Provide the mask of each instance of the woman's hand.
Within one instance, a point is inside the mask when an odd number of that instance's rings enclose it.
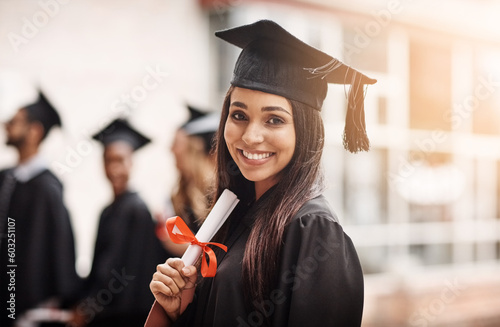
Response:
[[[157,302],[161,305],[172,322],[176,321],[182,312],[181,311],[181,295],[184,290],[194,289],[196,285],[197,273],[197,269],[193,266],[186,267],[180,258],[169,258],[165,263],[157,266],[157,271],[154,273],[153,278],[150,284],[150,288]]]

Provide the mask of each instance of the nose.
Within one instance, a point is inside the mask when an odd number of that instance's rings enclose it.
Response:
[[[2,123],[3,127],[6,132],[9,132],[11,130],[12,122],[11,120],[3,122]]]
[[[262,126],[255,122],[251,123],[249,123],[246,127],[242,136],[242,139],[245,144],[250,145],[258,144],[263,142],[264,140],[264,132]]]

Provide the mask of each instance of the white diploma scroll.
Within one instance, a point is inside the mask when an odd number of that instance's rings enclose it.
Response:
[[[238,204],[239,200],[235,194],[229,190],[225,189],[206,218],[200,229],[195,236],[199,242],[209,242],[221,227],[237,204]],[[189,245],[182,257],[182,260],[186,266],[193,265],[201,255],[202,249],[199,245]]]

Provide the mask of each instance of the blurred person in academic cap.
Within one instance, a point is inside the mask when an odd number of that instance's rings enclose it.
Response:
[[[216,185],[212,198],[215,202],[226,188],[235,193],[240,201],[212,241],[227,245],[227,252],[215,248],[218,269],[212,278],[201,278],[197,272],[204,270],[202,265],[185,266],[180,258],[172,258],[159,265],[149,286],[156,299],[145,326],[238,326],[261,325],[278,327],[325,326],[360,327],[362,318],[364,290],[362,269],[354,246],[324,196],[321,163],[325,133],[320,111],[330,83],[351,85],[348,95],[344,147],[351,152],[369,150],[364,115],[365,86],[377,82],[323,52],[306,44],[272,21],[262,20],[255,23],[217,32],[216,36],[242,49],[236,62],[232,81],[223,104],[219,128],[216,134]],[[228,166],[234,162],[239,170],[229,170]]]
[[[155,225],[149,210],[137,192],[131,190],[129,183],[134,153],[152,141],[132,127],[126,119],[116,119],[92,137],[104,145],[103,157],[105,173],[113,191],[114,201],[102,211],[99,222],[91,271],[85,283],[85,293],[76,311],[77,323],[81,325],[110,327],[117,326],[141,326],[147,316],[152,298],[149,288],[150,276],[155,270],[158,262],[164,262],[169,256],[155,235]]]
[[[5,123],[7,145],[14,147],[18,153],[18,164],[14,167],[0,171],[0,256],[1,260],[0,289],[2,307],[1,326],[18,326],[31,323],[35,326],[42,321],[50,321],[67,320],[63,312],[54,309],[65,307],[74,300],[81,281],[75,270],[75,251],[73,234],[68,212],[63,202],[63,187],[60,181],[48,168],[48,163],[39,152],[40,146],[53,127],[61,127],[60,116],[44,94],[40,90],[37,101],[19,109],[11,119]]]
[[[174,156],[179,178],[170,198],[167,202],[165,211],[162,215],[158,215],[157,235],[162,241],[166,249],[176,256],[181,256],[187,248],[187,244],[176,244],[171,241],[166,231],[165,224],[166,219],[173,216],[180,216],[186,223],[193,233],[197,232],[208,212],[211,189],[215,175],[215,158],[213,154],[213,138],[219,124],[220,114],[201,110],[190,105],[186,105],[190,115],[187,121],[177,130],[173,141],[170,150]]]

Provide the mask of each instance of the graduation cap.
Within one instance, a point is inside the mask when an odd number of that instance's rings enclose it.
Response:
[[[23,108],[27,111],[29,119],[32,121],[36,121],[41,123],[44,129],[44,138],[53,126],[62,126],[61,120],[59,115],[55,109],[51,104],[43,93],[39,90],[39,96],[35,103],[33,103]]]
[[[107,126],[99,132],[92,136],[92,138],[100,142],[105,146],[117,141],[124,141],[130,144],[135,151],[147,144],[151,142],[151,140],[136,130],[129,124],[127,120],[123,119],[116,119]]]
[[[185,131],[187,135],[199,137],[203,139],[205,152],[208,154],[210,152],[212,145],[212,140],[215,133],[218,129],[220,120],[220,114],[216,113],[212,113],[204,112],[187,104],[188,111],[189,109],[190,116],[187,122],[183,124],[180,128]]]
[[[344,147],[352,152],[369,149],[369,143],[366,131],[364,113],[364,85],[373,84],[377,81],[368,77],[349,66],[321,51],[303,42],[288,32],[276,23],[268,20],[261,20],[251,24],[216,32],[216,36],[242,49],[235,66],[231,84],[237,87],[250,89],[278,95],[303,103],[316,110],[320,110],[327,93],[328,83],[343,84],[351,85],[348,98],[348,104],[344,134]]]

